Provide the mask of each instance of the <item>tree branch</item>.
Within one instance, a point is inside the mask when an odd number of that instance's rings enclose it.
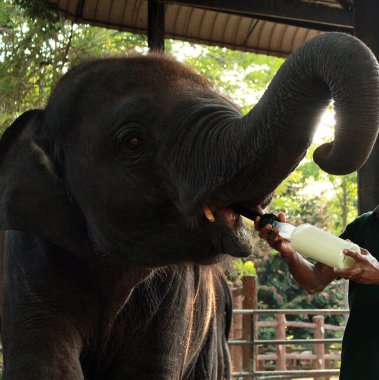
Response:
[[[73,32],[74,24],[75,23],[71,22],[69,38],[66,46],[64,55],[62,61],[62,67],[67,63],[69,51],[72,43]]]

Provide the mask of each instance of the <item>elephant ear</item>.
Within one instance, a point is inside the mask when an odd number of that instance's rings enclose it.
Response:
[[[36,235],[52,243],[58,247],[82,256],[91,252],[91,246],[89,241],[84,217],[79,208],[70,201],[62,181],[57,175],[53,161],[46,152],[37,142],[41,134],[43,110],[33,110],[24,113],[5,131],[0,141],[0,230],[18,230]]]

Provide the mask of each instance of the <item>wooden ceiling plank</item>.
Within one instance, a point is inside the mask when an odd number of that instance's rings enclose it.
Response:
[[[164,0],[155,0],[159,3],[165,5],[165,38],[171,38],[222,46],[245,51],[251,51],[280,56],[288,55],[290,51],[281,47],[275,47],[270,51],[270,42],[263,36],[272,30],[273,22],[259,17],[246,16],[233,12],[221,11],[222,16],[216,19],[217,10],[192,7],[182,4],[170,3]],[[65,11],[66,7],[56,5],[57,10],[65,16],[77,22],[90,23],[94,25],[109,27],[129,32],[147,34],[147,0],[141,0],[118,0],[113,0],[113,8],[118,8],[122,19],[114,18],[108,21],[103,19],[97,19],[95,13],[98,8],[99,0],[70,0],[77,5],[76,13]],[[228,19],[228,30],[212,36],[212,27],[216,21],[217,25],[224,24],[225,18]],[[254,32],[249,36],[249,32],[252,26],[252,18],[260,20],[254,28]],[[182,24],[183,9],[187,15],[186,22]],[[77,4],[84,4],[83,12],[78,11]],[[302,43],[295,32],[295,44]],[[316,35],[321,31],[313,29],[309,34]],[[67,0],[60,0],[61,4],[67,5]],[[298,30],[296,26],[291,26],[291,30]],[[334,7],[341,7],[333,1]],[[237,4],[239,0],[235,3],[231,1],[232,5]],[[339,28],[333,27],[333,31]],[[212,0],[203,0],[207,2]],[[228,37],[227,41],[223,40]],[[227,25],[223,25],[222,29]]]
[[[207,9],[243,15],[287,24],[314,28],[322,30],[329,29],[332,27],[336,30],[353,30],[353,12],[348,9],[330,6],[325,4],[308,2],[300,0],[294,0],[290,2],[270,0],[256,0],[252,1],[240,0],[228,1],[230,0],[162,0],[169,5],[173,3]]]

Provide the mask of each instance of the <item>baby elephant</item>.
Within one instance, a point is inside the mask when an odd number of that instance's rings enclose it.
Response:
[[[231,257],[247,257],[252,251],[250,237],[238,212],[241,206],[253,210],[266,205],[275,189],[294,169],[306,152],[321,113],[333,97],[337,114],[335,141],[317,148],[314,159],[325,170],[334,174],[348,173],[359,168],[367,159],[378,133],[379,107],[378,65],[373,55],[359,40],[344,34],[333,33],[320,36],[305,44],[288,58],[258,104],[245,117],[232,102],[216,92],[209,82],[173,59],[162,55],[132,56],[125,58],[97,60],[73,68],[58,83],[45,108],[24,113],[6,130],[0,142],[0,228],[6,230],[3,329],[5,380],[134,380],[229,379],[231,370],[227,342],[231,318],[231,298],[222,269]]]

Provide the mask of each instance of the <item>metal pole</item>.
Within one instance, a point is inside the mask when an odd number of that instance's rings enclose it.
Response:
[[[373,52],[378,60],[379,56],[379,0],[354,0],[354,23],[355,35],[365,43]],[[360,214],[367,211],[373,210],[379,203],[379,143],[377,142],[372,152],[370,157],[364,166],[358,171],[358,208]]]
[[[164,52],[164,39],[165,17],[164,19],[165,11],[165,6],[161,1],[157,0],[148,0],[148,46],[151,52],[152,51]]]

